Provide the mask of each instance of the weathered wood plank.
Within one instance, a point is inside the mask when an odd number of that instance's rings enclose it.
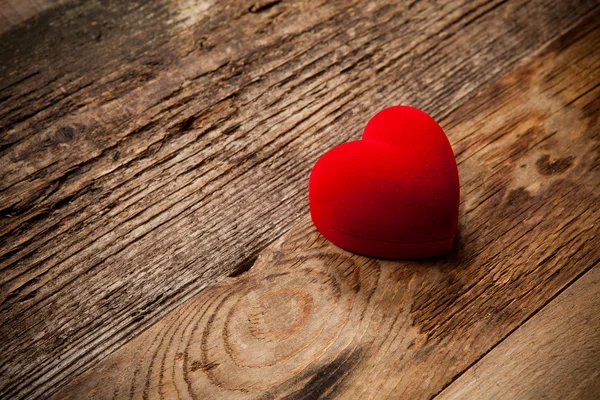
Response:
[[[249,272],[213,285],[64,388],[55,398],[204,398],[217,399],[280,398],[301,399],[321,396],[368,399],[391,398],[430,398],[439,393],[456,378],[600,260],[600,212],[598,194],[600,182],[600,133],[598,121],[600,102],[600,19],[596,14],[545,49],[535,59],[504,77],[442,121],[457,155],[462,191],[459,237],[452,255],[422,261],[387,261],[353,255],[328,243],[313,227],[308,217],[263,252]]]
[[[436,399],[597,399],[600,395],[600,267],[596,266],[577,281],[495,348],[439,395]]]
[[[14,26],[24,22],[33,17],[37,16],[46,9],[65,3],[67,0],[2,0],[0,3],[0,34],[9,30]]]
[[[594,0],[479,1],[401,2],[383,1],[369,4],[347,1],[283,2],[257,7],[255,1],[221,2],[209,1],[157,0],[140,2],[82,1],[49,10],[31,23],[2,35],[0,48],[0,337],[9,338],[0,344],[0,396],[38,395],[115,349],[213,281],[248,268],[260,251],[306,212],[305,183],[311,165],[328,147],[358,136],[366,120],[375,111],[390,104],[411,103],[440,118],[482,87],[597,6]]]

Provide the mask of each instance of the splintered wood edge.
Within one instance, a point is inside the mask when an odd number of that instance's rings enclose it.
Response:
[[[430,260],[412,261],[387,261],[353,255],[328,243],[313,227],[308,217],[263,252],[248,272],[213,285],[64,388],[55,398],[97,397],[132,398],[209,398],[248,399],[258,397],[300,399],[309,396],[368,398],[386,397],[423,398],[437,395],[482,356],[540,310],[555,296],[592,268],[600,257],[597,241],[600,215],[596,193],[600,180],[598,173],[598,73],[600,65],[600,31],[596,14],[550,45],[529,63],[512,72],[450,115],[443,123],[455,150],[462,182],[460,236],[451,255]]]

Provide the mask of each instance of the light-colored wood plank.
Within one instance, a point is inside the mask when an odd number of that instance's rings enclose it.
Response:
[[[600,398],[600,266],[596,266],[579,279],[533,317],[501,343],[439,395],[435,400],[452,399],[561,399],[593,400]]]
[[[235,2],[171,0],[141,1],[79,1],[41,14],[34,24],[3,33],[0,46],[0,338],[0,397],[26,397],[47,392],[139,333],[212,282],[249,268],[259,252],[306,213],[306,182],[311,165],[329,147],[360,135],[363,125],[374,112],[391,104],[410,103],[440,118],[598,6],[596,0],[470,1],[381,1],[365,3],[347,0],[262,2],[241,0]]]
[[[599,77],[600,65],[600,17],[594,15],[559,39],[529,63],[517,69],[444,119],[443,124],[456,151],[462,185],[462,204],[458,240],[452,255],[419,261],[387,261],[353,255],[330,244],[313,227],[308,217],[262,253],[251,270],[237,277],[228,278],[209,288],[65,387],[55,398],[156,398],[237,399],[278,398],[299,399],[323,397],[371,399],[394,398],[431,398],[554,297],[600,260],[600,215],[598,189],[600,184]]]

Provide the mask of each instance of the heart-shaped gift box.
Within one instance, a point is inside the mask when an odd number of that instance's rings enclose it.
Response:
[[[451,250],[457,226],[460,190],[458,172],[452,148],[442,128],[427,114],[413,107],[405,106],[394,106],[381,111],[371,118],[364,130],[361,140],[344,143],[325,153],[316,163],[310,175],[309,196],[311,217],[318,230],[329,240],[340,247],[360,254],[388,258],[413,258],[433,256],[446,253]]]

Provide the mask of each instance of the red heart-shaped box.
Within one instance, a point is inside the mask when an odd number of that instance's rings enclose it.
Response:
[[[452,148],[443,130],[429,115],[415,108],[407,106],[395,106],[383,110],[373,116],[366,126],[361,140],[344,143],[325,153],[316,163],[311,173],[309,183],[309,197],[311,217],[318,230],[329,240],[340,247],[360,254],[388,258],[413,258],[433,256],[450,252],[457,226],[460,190],[458,172]]]

